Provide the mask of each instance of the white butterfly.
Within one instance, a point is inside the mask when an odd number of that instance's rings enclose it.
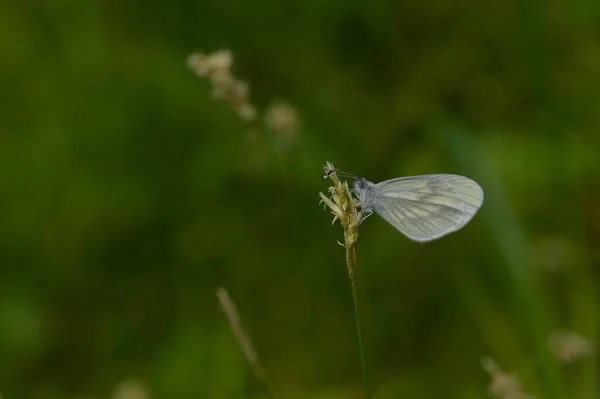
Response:
[[[354,179],[353,190],[360,202],[361,210],[365,218],[374,212],[378,214],[410,239],[419,242],[425,242],[437,239],[460,229],[473,218],[483,203],[484,195],[482,188],[474,181],[464,176],[447,174],[436,174],[397,178],[375,184],[365,179],[341,172],[336,172],[340,175]]]

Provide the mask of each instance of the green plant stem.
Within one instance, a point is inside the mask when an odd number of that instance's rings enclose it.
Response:
[[[366,399],[371,399],[371,392],[368,374],[368,369],[365,357],[363,342],[358,309],[358,299],[355,274],[356,270],[356,258],[354,246],[347,246],[346,257],[350,280],[351,280],[355,317],[358,340],[359,349],[362,367],[364,382],[365,395]]]
[[[270,399],[275,399],[278,397],[275,393],[272,385],[263,368],[261,364],[253,364],[253,370],[257,378],[262,381],[264,386],[266,395]]]

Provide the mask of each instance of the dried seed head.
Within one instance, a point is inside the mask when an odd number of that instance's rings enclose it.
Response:
[[[135,381],[123,381],[116,387],[113,395],[113,399],[148,399],[149,395],[146,387],[142,383]]]
[[[249,92],[247,83],[236,79],[232,73],[231,69],[233,62],[233,56],[230,50],[225,49],[214,52],[210,54],[196,53],[190,55],[187,60],[188,65],[198,76],[207,78],[211,81],[212,87],[212,94],[215,99],[222,99],[228,103],[240,116],[245,122],[253,121],[256,117],[256,112],[249,100]]]
[[[566,363],[571,363],[577,360],[591,357],[595,351],[595,345],[582,336],[574,332],[564,331],[556,331],[549,336],[548,343],[553,354],[560,360]]]
[[[256,110],[252,105],[248,104],[242,104],[237,110],[239,115],[242,120],[247,121],[251,121],[255,119],[257,114]]]
[[[223,288],[218,288],[216,292],[221,310],[224,312],[229,322],[232,333],[242,349],[248,361],[254,368],[261,367],[258,355],[248,335],[243,328],[240,317],[234,302],[231,299],[227,291]]]
[[[520,381],[519,381],[515,375],[508,374],[502,370],[494,359],[490,357],[484,357],[481,362],[483,367],[490,375],[492,379],[488,388],[489,395],[501,399],[534,399],[534,396],[523,393]]]
[[[269,107],[265,116],[265,123],[275,132],[282,135],[290,137],[293,136],[296,131],[298,123],[298,118],[296,110],[290,104],[282,102],[278,102]]]
[[[334,184],[328,188],[330,198],[320,192],[321,201],[327,205],[334,216],[334,221],[339,220],[343,227],[345,233],[351,240],[351,245],[353,245],[358,235],[358,229],[361,219],[361,214],[359,210],[359,202],[353,197],[346,181],[340,181],[336,173],[336,170],[332,164],[328,162],[324,168],[325,176],[330,178]]]
[[[334,217],[333,224],[338,219],[342,225],[344,230],[344,245],[346,249],[346,254],[349,276],[353,283],[355,282],[356,267],[355,252],[355,247],[359,232],[358,228],[362,220],[362,214],[359,210],[359,203],[357,199],[353,197],[346,181],[341,182],[336,174],[336,170],[332,164],[328,162],[324,168],[325,178],[330,178],[333,182],[333,186],[328,188],[330,197],[320,192],[321,201],[329,208]]]

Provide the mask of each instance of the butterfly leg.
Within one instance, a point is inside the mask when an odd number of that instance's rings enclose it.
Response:
[[[373,212],[372,210],[361,210],[361,215],[359,225],[370,216]]]

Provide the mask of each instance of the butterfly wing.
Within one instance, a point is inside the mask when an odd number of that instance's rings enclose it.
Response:
[[[464,176],[441,174],[399,178],[385,181],[375,185],[374,196],[374,210],[387,221],[412,240],[419,242],[425,242],[433,240],[458,230],[471,220],[482,204],[484,196],[482,188],[474,181]]]

